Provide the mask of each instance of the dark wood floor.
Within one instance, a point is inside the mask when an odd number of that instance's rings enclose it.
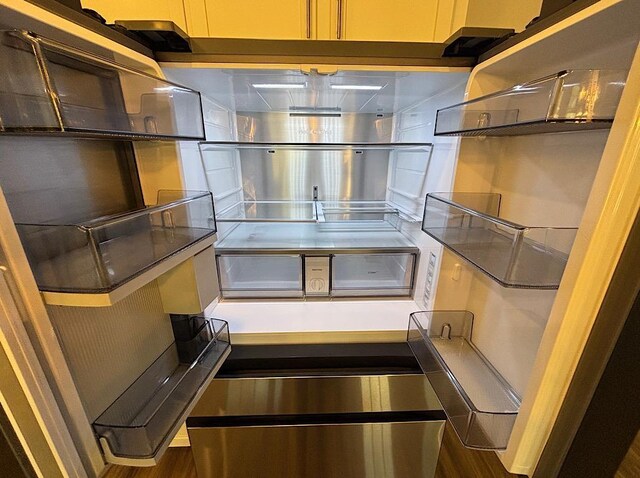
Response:
[[[451,428],[447,426],[445,431],[436,474],[436,478],[509,478],[519,476],[510,474],[504,469],[495,453],[471,450],[464,448]],[[103,478],[197,478],[190,448],[171,448],[165,454],[157,466],[149,468],[137,468],[113,466],[106,472]]]
[[[635,439],[618,469],[615,478],[636,478],[640,477],[640,431],[636,435]]]
[[[193,459],[190,448],[184,447],[182,448],[171,448],[167,450],[157,466],[145,468],[128,467],[120,466],[111,466],[103,476],[103,478],[197,478]]]
[[[436,478],[508,478],[521,476],[523,475],[515,475],[507,472],[497,456],[494,452],[473,450],[465,448],[461,443],[451,426],[447,424],[444,435],[436,471]]]

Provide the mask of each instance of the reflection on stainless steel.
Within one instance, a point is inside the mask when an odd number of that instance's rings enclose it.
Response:
[[[445,421],[410,422],[320,425],[211,428],[195,428],[188,430],[198,476],[206,477],[239,478],[257,477],[264,478],[408,478],[414,477],[427,478],[434,476]]]
[[[441,410],[440,404],[433,390],[423,374],[335,376],[311,377],[215,378],[191,413],[192,417],[207,416],[271,415],[299,414],[368,412],[427,410]]]
[[[261,141],[278,142],[309,143],[387,143],[392,141],[392,115],[381,115],[370,113],[341,113],[337,116],[329,116],[321,112],[317,114],[293,115],[288,112],[255,112],[239,111],[237,115],[238,136],[241,141],[263,142]]]
[[[189,434],[199,476],[218,476],[228,478],[263,477],[267,478],[336,477],[345,478],[432,477],[436,466],[444,424],[444,420],[422,421],[389,421],[374,414],[378,412],[413,412],[442,409],[432,390],[422,374],[402,375],[306,377],[278,377],[235,379],[214,379],[190,416],[197,417],[251,416],[255,417],[284,416],[316,416],[321,422],[326,414],[345,414],[371,413],[365,423],[331,423],[331,417],[321,424],[305,424],[302,418],[298,424],[274,426],[192,427],[189,423]]]
[[[442,434],[444,430],[444,421],[426,421],[422,422],[370,423],[356,424],[214,428],[195,428],[188,430],[198,475],[204,477],[243,478],[253,477],[272,478],[373,478],[402,477],[428,478],[434,476]]]
[[[370,150],[360,152],[356,150],[334,151],[283,150],[241,150],[240,158],[245,200],[311,200],[313,196],[314,186],[318,186],[318,197],[322,200],[384,200],[386,193],[389,151]]]
[[[241,150],[240,159],[245,200],[311,200],[316,193],[319,199],[338,200],[353,200],[357,199],[382,200],[386,197],[386,190],[389,154],[388,150],[341,150],[275,149]],[[252,113],[252,115],[238,115],[240,137],[244,140],[255,141],[277,141],[298,143],[307,142],[388,142],[391,137],[390,121],[384,121],[371,114],[344,115],[340,118],[314,117],[292,117],[285,113]]]

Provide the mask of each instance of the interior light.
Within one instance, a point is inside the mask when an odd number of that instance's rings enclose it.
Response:
[[[253,87],[257,89],[302,89],[306,87],[306,83],[260,83],[258,84],[252,84]]]
[[[342,90],[359,90],[374,91],[378,91],[384,87],[380,85],[369,85],[347,84],[330,84],[331,89]]]

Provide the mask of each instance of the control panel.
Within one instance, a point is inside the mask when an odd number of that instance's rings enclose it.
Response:
[[[330,256],[305,256],[305,295],[310,296],[329,296],[330,274]]]

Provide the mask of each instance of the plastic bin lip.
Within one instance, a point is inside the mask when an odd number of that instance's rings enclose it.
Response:
[[[56,50],[63,54],[72,54],[77,55],[94,62],[103,64],[156,80],[160,80],[165,83],[179,90],[200,95],[198,91],[163,78],[161,78],[146,72],[114,61],[104,56],[97,54],[88,52],[82,49],[68,45],[27,30],[12,29],[0,29],[0,32],[2,32],[19,37],[29,42],[37,43]]]
[[[452,192],[443,193],[433,192],[426,195],[422,227],[422,231],[451,251],[464,259],[504,287],[556,290],[559,286],[578,228],[574,227],[550,227],[524,226],[498,217],[500,210],[499,204],[500,194],[496,193]],[[479,204],[480,211],[466,204],[475,204],[474,199],[491,198],[487,205]]]
[[[606,72],[613,72],[628,73],[628,70],[611,68],[609,69],[583,69],[577,68],[575,69],[563,70],[559,72],[540,78],[517,84],[511,87],[499,90],[495,92],[484,95],[443,108],[438,109],[437,113],[462,106],[468,105],[495,97],[504,95],[510,92],[517,92],[531,86],[565,77],[575,72],[591,72],[595,71]],[[575,123],[589,122],[586,120],[569,120],[569,122],[577,122]],[[501,126],[491,127],[494,128],[501,128]]]
[[[51,123],[45,126],[24,124],[8,125],[1,132],[6,135],[59,136],[100,139],[163,141],[200,141],[205,139],[201,93],[186,86],[175,83],[155,74],[117,62],[98,53],[91,52],[56,41],[27,30],[5,28],[0,30],[0,35],[12,38],[22,43],[34,56],[34,62],[37,66],[47,102],[52,116]],[[87,123],[74,121],[73,113],[68,112],[70,107],[77,111],[88,108],[86,104],[72,104],[64,102],[64,96],[60,96],[56,84],[56,77],[51,68],[52,62],[52,54],[106,70],[122,73],[150,83],[155,82],[151,87],[145,88],[147,93],[159,94],[168,98],[178,96],[189,98],[190,105],[194,110],[193,114],[198,117],[195,122],[175,124],[171,127],[153,131],[132,125],[128,127],[118,126],[105,126],[91,121]],[[136,116],[131,111],[123,112],[130,118]],[[162,117],[169,117],[165,112]],[[200,113],[194,113],[197,108]]]
[[[603,125],[610,125],[612,120],[608,117],[594,117],[592,118],[583,118],[569,119],[563,118],[545,119],[543,118],[535,120],[517,122],[512,125],[504,125],[486,126],[481,128],[467,129],[460,129],[437,133],[437,136],[468,136],[468,133],[478,132],[477,136],[484,136],[486,132],[500,131],[510,127],[513,128],[522,128],[528,126],[560,124],[566,124],[585,125],[589,124],[595,127],[600,124]],[[516,136],[519,134],[508,135],[506,134],[503,136]],[[562,133],[567,131],[558,131],[555,133]],[[602,126],[602,129],[607,126]]]
[[[198,143],[201,150],[204,151],[222,149],[263,149],[286,150],[329,150],[333,151],[358,150],[406,150],[412,152],[430,152],[434,143],[410,142],[354,142],[350,143],[304,142],[270,142],[258,141],[254,142],[246,141],[202,141]]]
[[[82,229],[88,232],[93,229],[108,225],[115,224],[157,212],[161,212],[192,201],[206,197],[212,197],[211,193],[206,191],[185,191],[175,190],[175,192],[185,192],[185,197],[159,204],[146,206],[142,208],[104,216],[76,223],[69,222],[65,223],[39,223],[21,222],[20,225],[29,226],[45,226],[76,227]],[[161,190],[161,192],[170,190]]]
[[[427,194],[427,198],[430,197],[473,215],[507,227],[521,231],[525,231],[535,229],[539,230],[543,229],[562,230],[575,230],[578,228],[570,227],[533,226],[526,226],[489,214],[477,210],[467,206],[446,196],[453,196],[457,194],[462,195],[494,195],[500,197],[501,193],[487,193],[465,192],[457,192],[453,193],[447,192],[432,192]]]
[[[217,229],[213,200],[211,192],[174,190],[161,190],[156,205],[99,217],[86,221],[59,223],[16,223],[22,239],[26,244],[28,255],[31,253],[39,289],[44,293],[72,295],[45,297],[47,303],[60,305],[91,304],[109,305],[116,302],[135,287],[140,287],[178,263],[198,253],[214,243]],[[48,246],[46,239],[50,234],[56,239],[53,244],[70,244],[69,248]],[[44,257],[40,253],[49,255]]]

